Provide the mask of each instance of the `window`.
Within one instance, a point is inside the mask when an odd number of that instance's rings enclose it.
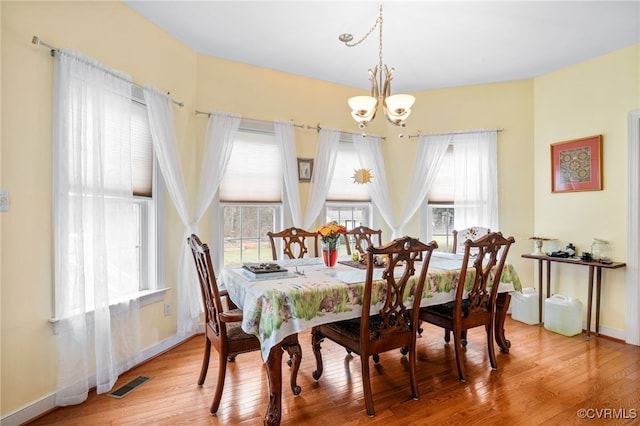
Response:
[[[454,228],[454,189],[453,184],[454,180],[453,169],[453,145],[449,145],[439,171],[431,188],[427,196],[421,219],[421,229],[427,230],[426,241],[436,240],[438,243],[438,251],[448,252],[452,250],[453,238],[452,232]]]
[[[280,205],[250,205],[231,204],[223,205],[224,213],[224,261],[225,265],[233,264],[237,265],[246,262],[264,262],[272,260],[272,254],[267,233],[276,229],[275,225],[280,211]]]
[[[370,196],[368,184],[355,184],[353,178],[355,170],[362,168],[354,144],[350,141],[341,141],[338,145],[338,152],[336,157],[334,173],[327,195],[327,201],[324,214],[325,222],[336,221],[344,226],[349,230],[361,225],[372,227],[372,220]],[[344,244],[344,239],[340,239],[340,244]]]
[[[371,222],[370,203],[358,203],[354,202],[348,203],[344,203],[328,202],[326,205],[326,222],[335,221],[345,226],[349,230],[362,225],[370,227]],[[344,239],[339,239],[340,245],[344,245],[345,243]]]
[[[109,219],[106,238],[110,240],[109,230],[114,228],[130,234],[128,243],[121,246],[114,246],[108,241],[109,248],[107,252],[109,276],[117,277],[109,284],[108,299],[110,304],[139,296],[140,292],[157,289],[162,286],[164,274],[156,268],[161,265],[164,254],[162,239],[158,239],[157,227],[164,224],[163,218],[158,214],[156,207],[159,200],[164,201],[164,183],[156,170],[153,158],[152,142],[147,113],[141,90],[134,90],[130,107],[117,114],[107,108],[105,113],[106,147],[111,143],[116,146],[120,140],[131,147],[131,185],[133,192],[133,204],[123,204],[129,197],[121,195],[118,189],[113,189],[104,200],[106,214]],[[92,241],[95,236],[87,229],[81,237],[73,231],[70,238],[65,238],[72,247],[68,253],[70,259],[81,258],[90,259],[94,254]],[[85,189],[78,192],[67,188],[67,193],[60,199],[56,199],[56,203],[91,206],[94,201],[90,184],[86,184]],[[111,170],[115,157],[104,155],[104,180],[110,184],[119,178]],[[94,285],[86,285],[84,289],[84,310],[90,313],[94,308]],[[66,282],[75,274],[73,267],[63,263],[59,272],[66,278],[59,283]],[[85,272],[88,282],[92,282],[99,272],[94,270],[93,263],[87,262]],[[73,211],[65,206],[65,214],[56,216],[56,221],[67,222]],[[64,170],[62,154],[57,152],[55,156],[56,169]],[[124,136],[117,134],[120,129],[129,129],[129,134]],[[92,173],[92,166],[87,163],[87,174]],[[84,239],[84,244],[75,244],[79,239]],[[79,249],[85,250],[83,255],[79,254]],[[87,151],[94,149],[88,144]],[[123,120],[121,128],[118,120]],[[113,188],[117,188],[118,183],[114,183]],[[91,122],[86,125],[91,129]]]
[[[345,141],[341,140],[338,145],[338,151],[335,162],[335,166],[331,184],[328,191],[327,196],[327,201],[370,201],[370,195],[368,185],[354,183],[353,177],[355,170],[362,168],[354,145],[351,141]]]
[[[427,239],[438,236],[443,237],[445,241],[439,241],[444,247],[448,247],[449,233],[454,227],[460,229],[472,226],[479,226],[491,229],[499,229],[498,204],[497,147],[497,130],[473,131],[433,136],[450,138],[439,142],[448,142],[447,149],[429,193],[423,203],[421,215],[421,237]],[[443,211],[447,219],[443,222],[441,209],[448,209]]]
[[[266,129],[248,129],[243,126],[237,133],[227,168],[221,183],[219,192],[221,205],[223,210],[223,264],[227,265],[248,262],[261,262],[271,260],[272,256],[267,232],[278,230],[282,225],[282,194],[283,178],[280,152],[273,132]]]
[[[164,253],[163,238],[158,238],[160,229],[164,229],[164,218],[157,206],[163,206],[165,188],[161,173],[158,173],[153,154],[153,144],[149,127],[148,116],[141,91],[134,87],[134,100],[132,104],[131,125],[132,167],[132,174],[134,197],[134,208],[136,232],[136,262],[138,273],[138,291],[154,290],[165,286],[163,269],[157,265],[164,265]]]
[[[428,204],[426,210],[426,222],[425,220],[426,227],[422,224],[423,229],[429,229],[432,234],[424,240],[436,240],[438,244],[438,248],[437,251],[450,252],[453,250],[453,237],[452,232],[454,228],[454,210],[453,205],[439,204]]]

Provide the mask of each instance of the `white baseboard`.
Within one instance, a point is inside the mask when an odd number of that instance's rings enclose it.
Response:
[[[1,426],[18,426],[26,423],[54,409],[55,407],[55,393],[52,393],[22,408],[15,411],[0,419]],[[162,353],[192,337],[193,336],[174,336],[143,351],[143,362],[148,360]],[[200,326],[198,332],[203,332],[204,328]]]
[[[601,324],[599,334],[605,336],[616,339],[620,340],[624,343],[626,338],[624,330],[615,329],[607,327],[603,327]],[[591,333],[593,336],[595,328],[595,324],[592,324]],[[586,322],[584,322],[584,326],[586,327]]]

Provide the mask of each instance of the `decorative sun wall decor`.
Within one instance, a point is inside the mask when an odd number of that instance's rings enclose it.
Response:
[[[356,169],[358,170],[354,170],[354,175],[351,177],[354,179],[354,183],[363,184],[368,183],[372,182],[371,181],[372,176],[370,170],[366,169]]]

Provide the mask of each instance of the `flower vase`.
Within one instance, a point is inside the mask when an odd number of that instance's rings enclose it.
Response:
[[[336,243],[326,243],[322,242],[322,256],[323,262],[326,267],[330,268],[334,267],[337,261],[338,257],[338,247]]]

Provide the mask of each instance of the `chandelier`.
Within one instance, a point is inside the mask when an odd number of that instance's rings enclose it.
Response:
[[[404,127],[405,121],[411,113],[411,107],[415,101],[414,96],[403,94],[391,95],[390,85],[395,68],[389,69],[383,62],[382,26],[383,22],[382,6],[381,4],[379,15],[373,27],[358,41],[352,43],[353,35],[349,33],[340,34],[339,40],[349,47],[355,47],[364,41],[378,26],[379,32],[379,62],[373,70],[368,70],[371,87],[371,96],[356,96],[349,99],[348,103],[352,111],[352,116],[359,124],[361,130],[374,119],[378,108],[382,108],[388,121],[397,126]]]

